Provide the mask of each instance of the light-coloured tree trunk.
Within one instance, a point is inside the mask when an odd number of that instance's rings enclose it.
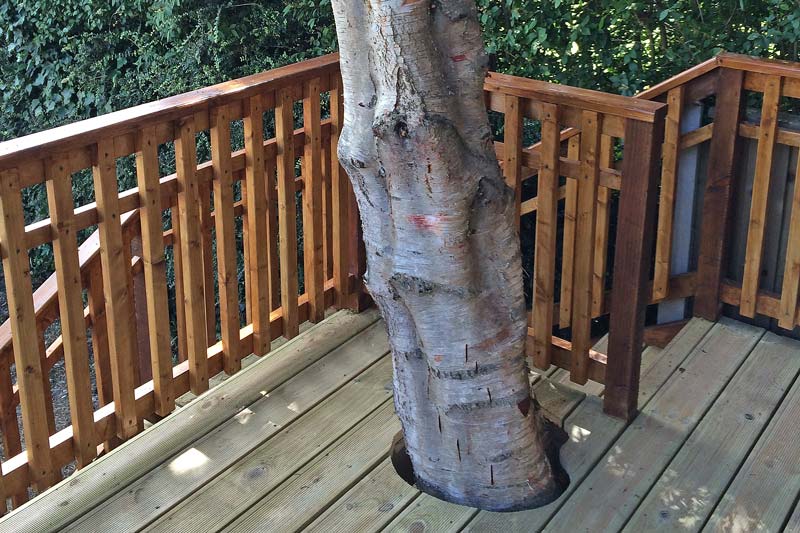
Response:
[[[487,64],[474,0],[333,0],[341,57],[345,104],[345,123],[338,149],[339,159],[351,178],[360,210],[367,255],[366,285],[386,321],[393,353],[395,403],[419,489],[452,502],[493,510],[516,510],[545,504],[558,490],[543,447],[539,419],[531,400],[524,351],[526,324],[519,242],[515,227],[512,191],[505,185],[495,155],[483,97],[483,83]]]

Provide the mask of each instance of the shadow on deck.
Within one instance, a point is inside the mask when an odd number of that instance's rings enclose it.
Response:
[[[629,424],[602,414],[601,384],[572,388],[566,371],[555,369],[532,377],[537,398],[550,418],[563,425],[571,439],[562,450],[562,460],[573,481],[566,493],[553,504],[528,512],[497,514],[440,502],[405,484],[395,473],[388,459],[390,439],[399,428],[391,399],[391,363],[385,329],[374,309],[357,315],[342,311],[308,330],[23,507],[0,521],[2,531],[212,531],[376,531],[382,529],[416,531],[605,531],[694,530],[775,531],[800,529],[800,508],[795,507],[800,489],[800,439],[800,379],[800,343],[727,318],[715,324],[696,317],[663,349],[648,347],[643,354],[639,416]]]

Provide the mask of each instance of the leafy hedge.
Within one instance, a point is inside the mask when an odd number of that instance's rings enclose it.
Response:
[[[335,34],[329,0],[251,1],[223,0],[0,0],[0,75],[0,139],[5,139],[326,53],[335,49]],[[496,55],[498,71],[630,94],[724,50],[797,60],[800,37],[800,0],[494,0],[493,0],[478,0],[488,49]]]

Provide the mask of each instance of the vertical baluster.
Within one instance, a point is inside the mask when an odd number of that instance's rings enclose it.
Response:
[[[303,227],[305,292],[308,296],[309,310],[309,321],[320,322],[324,317],[323,241],[322,208],[321,144],[320,107],[320,78],[314,78],[304,84],[303,112],[305,137],[304,152],[302,163],[305,186],[302,196],[303,200]]]
[[[665,299],[668,293],[672,247],[673,224],[680,144],[681,121],[683,112],[685,86],[681,85],[669,91],[667,99],[668,107],[665,128],[660,193],[658,213],[657,233],[653,289],[653,300],[659,300]]]
[[[211,197],[212,185],[208,180],[198,180],[199,204],[200,246],[202,261],[203,289],[206,323],[206,336],[208,344],[213,344],[216,339],[216,297],[214,283],[213,245],[212,230],[214,223],[211,208]]]
[[[257,95],[248,99],[244,121],[246,171],[245,190],[242,196],[246,199],[248,208],[246,248],[248,252],[245,269],[249,272],[251,305],[251,318],[253,325],[253,350],[256,355],[264,355],[269,351],[271,338],[270,325],[270,273],[269,264],[270,254],[274,254],[274,244],[267,232],[268,224],[268,195],[264,156],[263,121],[263,105],[261,96]]]
[[[519,230],[520,222],[521,200],[521,161],[523,116],[519,97],[506,95],[505,99],[504,146],[504,175],[507,185],[513,189],[515,194],[515,222]]]
[[[176,328],[178,355],[178,360],[182,362],[188,360],[188,347],[186,321],[185,292],[184,287],[182,249],[182,234],[180,222],[179,208],[177,204],[171,207],[172,246],[173,254],[173,266],[175,293],[176,323]]]
[[[769,76],[766,80],[762,107],[756,163],[747,238],[744,271],[741,294],[740,313],[751,318],[755,316],[758,291],[761,278],[761,270],[770,183],[771,171],[778,126],[778,110],[783,79],[779,76]]]
[[[598,183],[599,179],[599,161],[601,130],[601,117],[597,112],[583,111],[582,117],[580,159],[581,174],[578,186],[573,304],[572,333],[572,352],[570,376],[573,382],[584,384],[588,378],[589,350],[591,346],[591,324],[592,286],[594,266],[595,227]]]
[[[0,354],[0,433],[2,439],[4,454],[6,459],[13,457],[22,452],[22,448],[13,390],[10,371],[10,364],[13,357],[13,353],[10,346],[8,350]],[[29,497],[26,489],[12,496],[12,503],[15,508],[25,503]]]
[[[180,122],[176,134],[175,146],[178,187],[178,206],[180,221],[180,242],[174,244],[181,247],[181,256],[185,313],[184,317],[186,332],[190,388],[194,394],[200,394],[208,389],[208,366],[207,355],[208,341],[206,313],[204,267],[203,241],[199,209],[201,208],[200,189],[196,172],[196,150],[194,118],[188,117]]]
[[[322,148],[323,215],[323,225],[324,229],[323,242],[324,272],[325,282],[333,276],[332,228],[332,202],[331,179],[331,168],[332,160],[331,158],[330,143],[323,143]]]
[[[145,294],[148,320],[147,325],[155,401],[155,410],[158,415],[165,416],[174,410],[175,400],[172,384],[172,366],[167,295],[165,250],[162,225],[162,215],[159,179],[158,148],[155,127],[147,127],[138,132],[136,160],[140,201],[141,247],[146,289]]]
[[[72,425],[75,458],[78,468],[83,468],[96,457],[96,444],[89,372],[88,351],[85,320],[83,314],[82,290],[76,231],[74,227],[74,212],[72,190],[72,177],[63,158],[48,159],[46,167],[47,193],[53,239],[53,249],[58,291],[58,301],[70,414]]]
[[[598,186],[595,225],[595,249],[593,262],[592,301],[592,317],[600,316],[603,312],[605,293],[605,278],[607,261],[610,211],[610,190],[603,186]],[[607,135],[602,135],[601,140],[599,158],[599,166],[610,169],[613,165],[613,138]]]
[[[281,294],[281,304],[283,319],[283,333],[286,338],[293,338],[299,333],[298,312],[297,247],[295,193],[295,161],[293,145],[293,99],[289,88],[278,90],[275,115],[277,151],[278,196]]]
[[[211,144],[214,179],[214,199],[219,297],[220,321],[223,350],[223,369],[229,376],[241,370],[241,353],[239,332],[238,289],[235,238],[235,229],[230,131],[230,112],[228,106],[223,105],[211,110]]]
[[[103,290],[102,269],[99,260],[95,260],[88,266],[87,287],[88,304],[92,330],[92,350],[95,368],[95,373],[99,405],[103,406],[113,401],[113,390],[110,361],[108,333]]]
[[[330,142],[332,163],[331,164],[331,205],[333,222],[332,235],[333,275],[336,298],[336,304],[340,309],[348,306],[349,290],[349,272],[350,255],[347,225],[349,220],[350,194],[349,178],[339,163],[337,152],[338,144],[344,122],[342,83],[339,73],[332,75],[330,96],[331,102],[331,138]]]
[[[791,206],[791,214],[783,281],[779,312],[779,326],[786,329],[792,329],[797,322],[797,311],[798,289],[800,285],[800,185],[795,184]],[[800,178],[800,156],[798,160],[795,176]]]
[[[113,140],[98,141],[94,155],[93,168],[94,183],[99,222],[100,252],[107,323],[115,408],[117,419],[117,433],[120,438],[127,439],[139,431],[140,424],[137,418],[134,394],[135,390],[133,360],[135,352],[135,341],[130,322],[132,314],[132,298],[128,291],[126,272],[130,272],[130,262],[126,264],[120,219],[116,164],[113,154]]]
[[[54,467],[51,459],[43,380],[42,356],[35,316],[28,252],[25,242],[24,218],[18,172],[13,170],[0,171],[0,238],[10,320],[26,447],[30,475],[39,491],[43,491],[50,486],[54,477]]]
[[[554,104],[543,104],[541,125],[542,129],[541,160],[538,181],[538,206],[536,218],[535,265],[533,307],[534,347],[533,362],[538,368],[547,369],[550,365],[551,361],[555,274],[556,241],[559,179],[560,145],[559,108]]]
[[[253,323],[252,309],[253,303],[252,286],[252,281],[250,269],[250,249],[249,245],[250,241],[247,194],[248,196],[246,179],[240,181],[240,192],[242,211],[242,233],[243,255],[244,266],[243,270],[244,278],[245,314],[245,324],[249,324]],[[254,330],[254,343],[258,342],[257,341]],[[253,353],[258,352],[254,348]]]
[[[577,215],[578,179],[567,178],[565,195],[563,241],[562,246],[562,262],[559,313],[559,326],[564,329],[570,326],[572,314],[573,285],[574,271],[575,230]],[[581,138],[579,133],[569,138],[567,157],[571,160],[579,160]]]

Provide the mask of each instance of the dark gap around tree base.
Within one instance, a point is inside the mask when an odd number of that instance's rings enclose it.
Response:
[[[546,454],[551,466],[555,480],[556,489],[538,501],[537,505],[521,509],[510,509],[506,512],[520,511],[544,506],[554,501],[563,494],[570,484],[570,479],[568,474],[561,463],[560,452],[562,446],[569,440],[569,436],[561,426],[538,413],[540,417],[537,426],[542,435]],[[394,437],[391,446],[390,453],[392,464],[397,474],[408,484],[420,490],[440,499],[439,495],[428,492],[417,484],[411,460],[406,449],[403,433],[399,431]]]

